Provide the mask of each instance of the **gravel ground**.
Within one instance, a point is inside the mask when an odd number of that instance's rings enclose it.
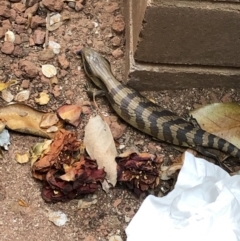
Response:
[[[81,59],[74,53],[84,46],[89,46],[101,52],[110,60],[114,75],[121,81],[123,77],[124,67],[124,23],[122,15],[122,0],[92,0],[68,2],[42,0],[10,1],[2,0],[0,4],[0,80],[5,82],[11,79],[15,79],[19,82],[7,89],[14,96],[22,90],[30,90],[30,98],[24,102],[40,110],[49,111],[54,111],[65,103],[69,104],[80,103],[89,101],[85,90],[86,78],[83,71]],[[16,153],[23,153],[29,150],[33,144],[43,139],[11,132],[11,144],[8,152],[4,152],[4,159],[0,161],[0,201],[1,205],[0,226],[1,241],[20,240],[39,241],[76,240],[93,241],[97,240],[106,241],[116,234],[125,240],[126,236],[124,230],[142,203],[144,197],[138,199],[128,190],[120,186],[113,189],[110,194],[106,194],[99,188],[95,195],[85,198],[90,200],[97,199],[96,203],[85,209],[78,207],[78,200],[73,200],[67,203],[48,204],[43,201],[40,194],[41,184],[32,178],[29,164],[19,165],[14,158]],[[239,90],[229,89],[185,89],[181,90],[142,93],[149,98],[180,115],[185,115],[191,110],[207,103],[236,101],[240,100]],[[133,145],[141,151],[163,154],[166,160],[170,159],[179,154],[170,146],[153,140],[128,126],[124,134],[119,140],[121,152]],[[61,26],[46,35],[45,19],[47,15],[47,7],[52,12],[56,11],[60,12],[64,20]],[[52,64],[58,69],[57,77],[58,83],[52,84],[41,72],[42,64]],[[52,211],[61,211],[67,215],[69,221],[63,226],[59,227],[50,222],[48,216]],[[61,48],[60,54],[45,53],[42,48],[46,38],[60,44]],[[102,113],[109,116],[115,116],[107,101],[99,98],[98,104]],[[48,104],[40,106],[34,100],[42,92],[49,94],[50,100]],[[13,31],[15,35],[15,43],[4,41],[4,36],[7,30]],[[78,129],[79,138],[83,138],[83,129],[89,117],[87,115]],[[0,105],[3,106],[8,103],[1,98]]]

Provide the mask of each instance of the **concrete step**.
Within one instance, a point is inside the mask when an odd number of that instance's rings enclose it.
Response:
[[[126,34],[126,47],[127,51],[126,78],[129,78],[128,84],[139,90],[153,90],[200,87],[204,88],[213,87],[239,87],[240,79],[240,3],[204,1],[190,1],[132,0],[125,0]]]

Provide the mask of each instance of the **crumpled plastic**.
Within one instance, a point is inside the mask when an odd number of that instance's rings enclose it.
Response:
[[[180,240],[189,241],[206,241],[219,240],[240,241],[240,175],[231,176],[225,171],[219,167],[202,159],[195,157],[186,151],[185,156],[184,164],[180,172],[174,189],[166,197],[156,197],[151,195],[146,198],[138,211],[126,229],[127,241],[165,240],[172,241]]]

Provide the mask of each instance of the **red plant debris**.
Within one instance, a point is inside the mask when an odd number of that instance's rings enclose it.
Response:
[[[162,158],[148,153],[131,153],[130,155],[123,157],[117,157],[116,159],[118,166],[117,165],[118,173],[118,182],[121,182],[134,192],[135,195],[140,196],[144,192],[150,189],[152,189],[158,186],[160,181],[159,175],[160,165],[161,161],[162,163]]]
[[[85,194],[94,193],[98,187],[98,182],[103,182],[106,174],[103,169],[99,169],[96,161],[82,155],[79,158],[79,153],[81,142],[77,140],[77,134],[66,130],[60,130],[51,144],[48,152],[43,154],[43,156],[33,164],[32,171],[34,177],[43,181],[42,196],[45,201],[50,202],[56,202],[60,201],[65,202],[75,198],[78,198]]]

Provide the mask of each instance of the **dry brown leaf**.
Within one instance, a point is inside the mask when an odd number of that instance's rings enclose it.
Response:
[[[30,157],[29,158],[29,153],[26,153],[22,154],[16,153],[15,158],[16,161],[21,164],[26,163],[28,162]]]
[[[40,127],[40,123],[41,123],[43,116],[47,113],[39,111],[29,106],[22,104],[12,104],[4,107],[0,107],[0,120],[5,123],[7,128],[18,132],[40,136],[46,138],[50,138],[54,137],[54,133],[48,133],[45,129]],[[58,127],[62,127],[63,125],[62,121],[57,122]]]
[[[71,124],[76,127],[80,124],[81,120],[81,110],[82,108],[78,105],[62,105],[57,111],[58,116],[63,120],[68,123]]]
[[[46,105],[50,100],[50,98],[48,94],[44,92],[41,92],[39,95],[41,96],[39,98],[35,98],[35,102],[39,104],[40,105]]]
[[[43,128],[48,128],[55,125],[59,122],[59,119],[55,113],[46,113],[45,116],[44,114],[40,123],[40,127]]]
[[[240,106],[235,103],[216,103],[208,105],[199,108],[189,113],[197,120],[197,121],[201,128],[222,138],[225,139],[240,148]]]
[[[107,174],[107,179],[114,187],[117,181],[117,164],[115,161],[115,157],[117,156],[117,152],[112,134],[108,125],[99,115],[91,118],[85,128],[84,144],[89,155],[92,159],[96,159],[98,164],[99,168],[104,168]]]

